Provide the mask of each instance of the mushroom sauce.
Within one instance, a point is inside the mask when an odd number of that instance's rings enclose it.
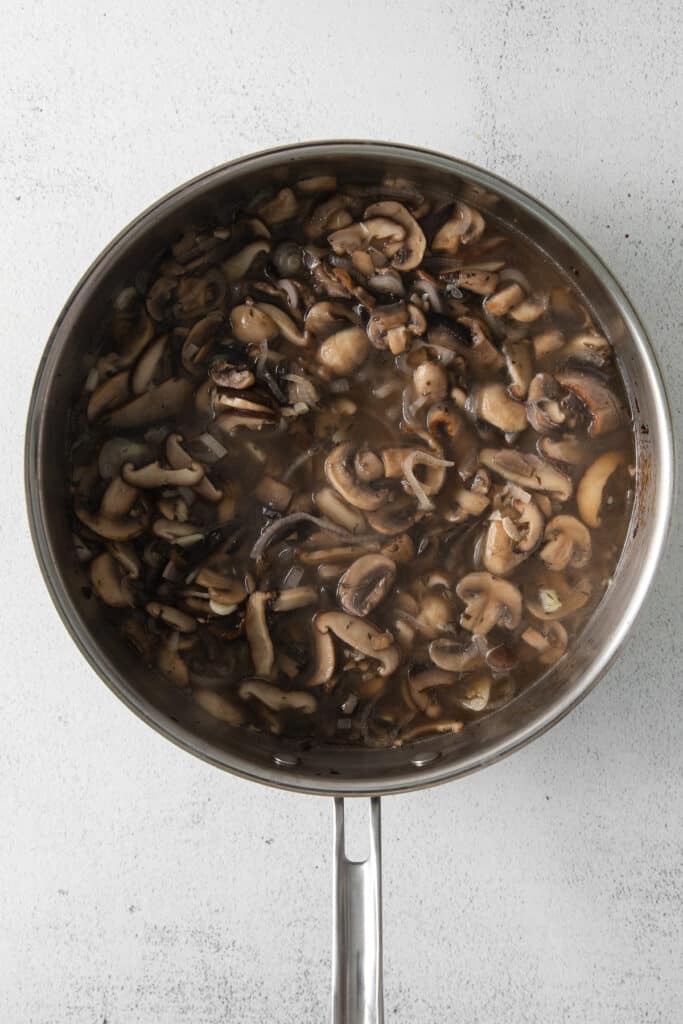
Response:
[[[630,515],[634,470],[632,429],[613,352],[574,287],[542,254],[466,201],[423,195],[398,178],[374,186],[344,185],[325,175],[260,198],[225,223],[192,227],[115,299],[101,346],[89,357],[75,411],[71,453],[76,555],[90,576],[90,588],[146,663],[220,722],[328,744],[400,745],[437,732],[453,732],[510,700],[560,659],[592,612],[615,569]]]

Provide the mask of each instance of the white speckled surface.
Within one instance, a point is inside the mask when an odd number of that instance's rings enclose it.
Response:
[[[267,3],[43,2],[1,5],[0,73],[0,333],[3,353],[0,460],[6,487],[1,522],[5,665],[0,694],[0,1020],[5,1024],[319,1023],[327,1018],[330,945],[330,807],[326,801],[261,790],[217,772],[176,749],[139,722],[97,681],[65,634],[39,577],[28,537],[21,484],[23,421],[33,375],[53,320],[77,278],[114,233],[142,208],[177,183],[235,155],[283,142],[318,137],[382,137],[431,146],[488,166],[537,195],[584,232],[630,292],[653,336],[679,428],[683,402],[682,23],[678,3],[518,2]],[[588,701],[551,733],[505,763],[450,787],[384,802],[387,1019],[415,1024],[677,1024],[683,1004],[681,582],[683,554],[679,509],[671,542],[653,593],[619,662]]]

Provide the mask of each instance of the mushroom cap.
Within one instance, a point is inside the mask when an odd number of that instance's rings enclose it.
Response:
[[[371,553],[360,557],[354,561],[339,579],[337,593],[341,607],[351,614],[362,617],[367,616],[376,608],[392,588],[396,574],[396,564],[388,557],[378,553]]]
[[[622,427],[627,420],[626,411],[620,400],[609,387],[592,374],[585,372],[576,371],[557,374],[556,379],[561,386],[574,393],[586,408],[591,418],[588,434],[592,437],[596,437]]]
[[[324,468],[325,475],[328,481],[342,497],[351,505],[364,511],[376,511],[386,502],[389,494],[387,489],[376,490],[367,484],[360,482],[355,474],[353,467],[353,459],[356,450],[352,442],[345,442],[336,446],[328,455],[325,461]]]
[[[380,661],[381,665],[378,671],[381,676],[391,675],[398,666],[400,658],[398,647],[393,642],[386,646],[384,639],[386,634],[364,619],[344,612],[330,611],[316,615],[315,628],[324,633],[330,631],[346,644],[361,652],[362,654]]]
[[[426,247],[426,240],[421,227],[404,205],[392,200],[374,203],[365,210],[364,216],[365,220],[377,218],[386,218],[399,224],[405,231],[405,236],[401,241],[396,243],[396,247],[391,257],[392,265],[397,269],[404,271],[415,269],[422,261]]]
[[[480,460],[483,465],[522,487],[540,491],[545,491],[563,501],[568,500],[572,493],[573,487],[571,479],[548,462],[535,455],[510,449],[481,449]]]
[[[529,385],[527,396],[526,413],[530,425],[539,433],[545,433],[555,431],[566,422],[566,414],[561,404],[563,393],[562,389],[554,377],[547,373],[539,373],[534,376]]]
[[[327,338],[318,348],[317,357],[322,364],[336,376],[347,376],[359,368],[367,358],[369,350],[369,346],[367,334],[361,327],[353,326],[341,330]]]
[[[556,571],[562,571],[568,567],[581,568],[590,562],[592,545],[589,529],[573,515],[559,515],[554,517],[547,523],[544,534],[545,544],[539,554],[541,561],[549,568]]]
[[[577,491],[577,505],[581,518],[589,527],[596,528],[600,526],[602,521],[600,514],[604,496],[604,491],[608,480],[619,467],[625,465],[627,461],[626,452],[618,450],[614,450],[603,453],[588,467],[579,483]]]
[[[462,578],[456,588],[456,593],[467,605],[459,620],[464,628],[477,635],[485,635],[497,625],[509,629],[515,629],[520,624],[522,609],[522,595],[517,586],[488,572],[474,572]]]

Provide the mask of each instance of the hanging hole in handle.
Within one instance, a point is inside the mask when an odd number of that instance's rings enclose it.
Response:
[[[363,799],[352,799],[344,799],[344,853],[347,860],[353,863],[362,863],[368,858],[370,851],[369,815],[371,811],[368,801]]]

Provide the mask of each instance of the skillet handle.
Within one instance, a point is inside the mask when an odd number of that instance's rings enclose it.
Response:
[[[335,798],[333,946],[332,1024],[384,1024],[384,1010],[382,964],[381,849],[381,822],[380,799],[376,797],[370,799],[370,851],[367,859],[361,862],[349,861],[345,851],[344,798]]]

